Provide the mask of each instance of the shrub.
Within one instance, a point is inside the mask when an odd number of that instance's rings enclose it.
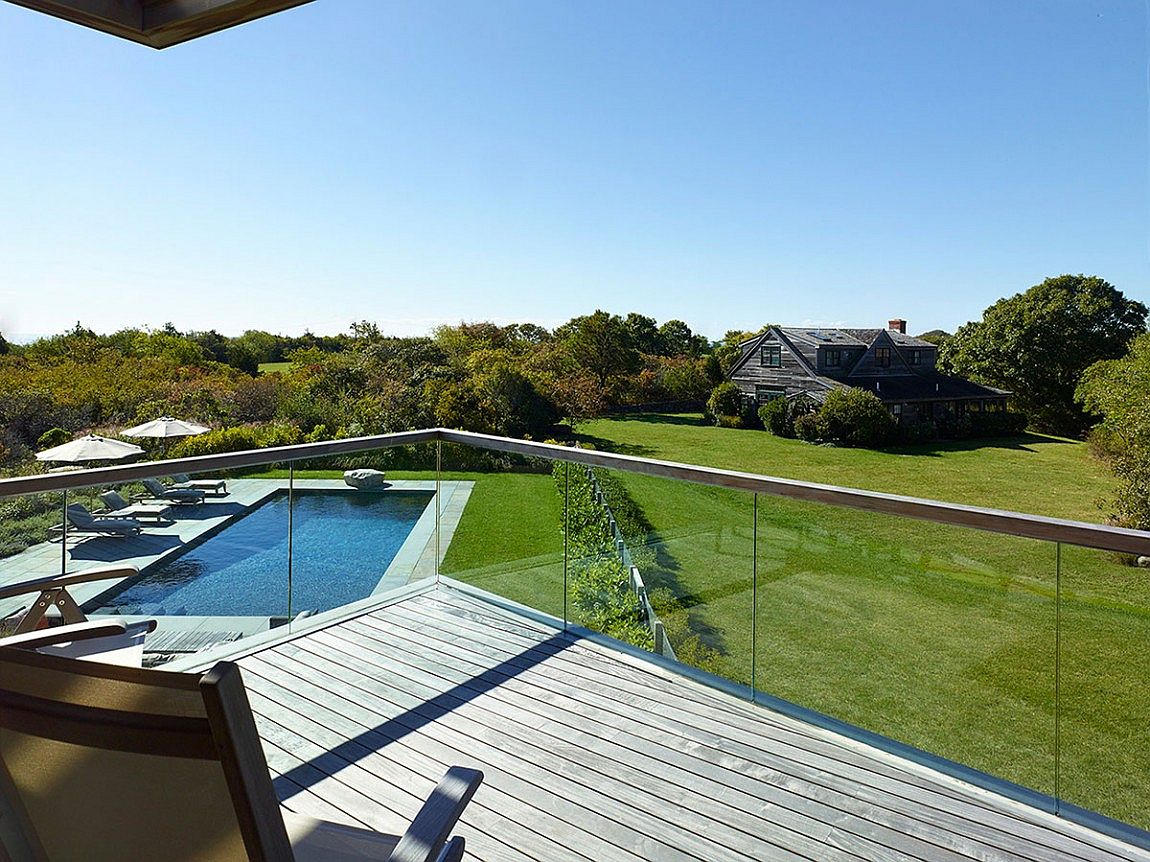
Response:
[[[809,442],[818,442],[826,438],[825,428],[820,413],[816,411],[802,415],[796,418],[793,425],[795,436],[799,439]]]
[[[38,449],[46,449],[61,445],[70,441],[72,436],[69,432],[62,428],[58,427],[53,427],[38,437],[36,445]]]
[[[784,398],[778,398],[765,403],[758,411],[758,416],[765,430],[779,437],[794,437],[794,431],[793,422],[787,402]]]
[[[716,417],[727,416],[740,417],[744,411],[744,397],[736,384],[728,381],[720,384],[714,388],[707,402],[707,408],[710,414]]]
[[[823,405],[818,414],[825,438],[841,446],[873,448],[881,446],[891,439],[896,429],[896,423],[887,408],[877,396],[872,393],[856,388],[829,391]]]

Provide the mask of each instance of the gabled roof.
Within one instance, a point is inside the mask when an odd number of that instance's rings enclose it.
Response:
[[[155,48],[163,48],[212,33],[306,3],[311,0],[12,0],[15,4]]]
[[[794,327],[780,327],[781,331],[787,335],[791,340],[804,342],[816,346],[834,346],[865,347],[869,345],[871,341],[864,341],[854,335],[853,331],[838,329],[818,329]]]
[[[909,335],[893,330],[878,328],[874,329],[850,329],[842,331],[862,341],[867,345],[871,345],[880,334],[886,333],[897,346],[918,348],[937,349],[937,345]]]

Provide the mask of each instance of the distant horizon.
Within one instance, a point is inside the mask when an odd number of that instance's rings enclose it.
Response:
[[[0,334],[11,344],[26,345],[41,339],[56,337],[68,333],[77,323],[103,337],[125,329],[158,330],[170,322],[179,332],[202,331],[214,331],[226,337],[237,337],[250,330],[269,332],[274,335],[291,338],[310,333],[317,336],[332,336],[346,334],[351,330],[352,322],[339,331],[311,329],[288,331],[269,329],[259,326],[248,326],[235,331],[227,331],[217,327],[182,327],[174,321],[165,321],[160,324],[130,324],[109,329],[99,329],[87,326],[83,321],[78,321],[56,332],[10,333],[0,330]],[[423,331],[394,331],[376,320],[365,319],[379,326],[384,337],[430,337],[439,326],[455,326],[464,323],[490,322],[502,326],[514,324],[535,324],[551,331],[567,322],[570,318],[551,323],[535,320],[501,319],[496,320],[476,318],[471,320],[446,320],[433,324]],[[850,328],[885,328],[891,319],[898,319],[896,314],[879,321],[867,322],[841,321],[764,321],[756,326],[740,331],[754,331],[770,323],[787,327],[819,329]],[[910,321],[906,321],[908,335],[922,334],[940,330],[953,334],[954,330],[937,327],[918,328]],[[705,336],[712,342],[721,341],[726,332],[737,328],[733,327],[716,335],[691,328],[695,334]],[[669,320],[682,318],[655,319],[659,325]],[[583,314],[590,314],[596,309],[589,309]],[[641,310],[631,309],[637,313],[644,314]]]

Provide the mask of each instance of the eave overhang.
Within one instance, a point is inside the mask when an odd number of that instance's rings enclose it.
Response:
[[[163,48],[213,33],[306,3],[312,0],[8,0],[18,5],[154,48]]]

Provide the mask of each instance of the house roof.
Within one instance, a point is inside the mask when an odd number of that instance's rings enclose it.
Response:
[[[976,383],[971,381],[934,372],[924,372],[904,375],[858,375],[849,378],[849,385],[875,393],[884,401],[923,401],[963,399],[999,398],[1009,396],[1010,392]]]
[[[206,35],[306,3],[312,0],[117,0],[113,2],[98,0],[12,0],[15,4],[155,48],[163,48]]]

